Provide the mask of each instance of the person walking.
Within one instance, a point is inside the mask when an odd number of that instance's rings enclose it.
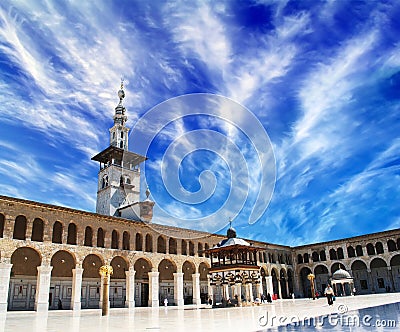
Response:
[[[329,307],[331,305],[333,305],[333,300],[334,292],[331,286],[330,287],[329,283],[324,292],[324,293],[327,298],[328,303]]]
[[[166,297],[164,300],[164,305],[166,308],[168,304],[168,300]]]

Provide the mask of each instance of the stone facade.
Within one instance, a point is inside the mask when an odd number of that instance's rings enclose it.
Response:
[[[67,309],[98,308],[101,302],[101,280],[98,271],[103,264],[110,264],[114,270],[110,287],[110,307],[157,306],[166,296],[171,304],[179,305],[205,302],[209,296],[208,275],[210,260],[202,254],[203,250],[213,246],[225,238],[219,235],[129,220],[56,206],[2,196],[0,196],[0,279],[1,285],[0,300],[3,310],[42,310],[62,308]],[[271,288],[270,292],[278,292],[279,286],[272,283],[271,275],[286,277],[294,274],[291,267],[292,253],[289,247],[252,241],[254,245],[263,246],[266,250],[259,253],[258,259],[263,270],[263,289]],[[283,295],[288,294],[288,285],[289,281],[285,281]]]

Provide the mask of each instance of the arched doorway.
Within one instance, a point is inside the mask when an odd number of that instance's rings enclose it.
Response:
[[[300,286],[303,293],[303,297],[306,297],[311,298],[311,289],[310,282],[307,277],[311,272],[310,268],[306,267],[303,267],[300,271],[299,277],[300,279]]]
[[[351,267],[353,278],[354,286],[356,290],[356,294],[365,294],[370,293],[371,287],[370,282],[369,284],[368,277],[367,266],[364,262],[360,260],[357,260],[352,263]]]
[[[36,290],[36,284],[38,271],[37,267],[41,265],[41,258],[39,254],[35,249],[27,247],[22,247],[15,250],[11,257],[11,264],[13,264],[11,271],[9,297],[8,310],[34,310]]]
[[[110,279],[110,288],[109,292],[110,302],[110,307],[115,308],[121,308],[125,307],[126,293],[126,276],[125,272],[128,271],[128,265],[125,259],[120,256],[116,256],[111,260],[111,265],[113,269],[113,273]]]
[[[281,269],[280,272],[280,280],[279,280],[281,288],[281,292],[282,298],[288,298],[287,282],[287,278],[286,271],[283,269]]]
[[[177,270],[175,263],[168,259],[163,259],[160,263],[158,267],[159,275],[159,304],[163,304],[166,297],[169,304],[176,304],[174,298],[174,274]]]
[[[287,273],[288,283],[289,293],[289,297],[291,297],[294,292],[293,281],[293,271],[289,269]]]
[[[83,269],[82,283],[81,300],[81,308],[99,308],[100,295],[101,289],[101,278],[99,274],[99,270],[103,263],[102,259],[98,256],[94,254],[89,254],[84,260],[82,265]]]
[[[206,263],[202,262],[199,266],[200,282],[200,293],[201,303],[207,303],[208,299],[208,277],[209,267]]]
[[[75,265],[76,265],[74,257],[70,253],[66,251],[61,250],[56,252],[53,256],[51,260],[51,266],[53,266],[51,273],[51,277],[49,297],[49,309],[70,309],[72,292],[72,270],[75,269]]]
[[[272,277],[273,293],[271,296],[273,296],[275,298],[279,298],[279,289],[278,282],[277,271],[274,269],[272,269],[271,274]]]
[[[400,255],[396,255],[392,257],[390,262],[391,270],[391,275],[393,282],[393,291],[397,291],[396,292],[400,291]]]
[[[184,278],[184,304],[193,304],[193,281],[192,276],[195,272],[195,268],[194,264],[188,261],[185,261],[182,268],[182,272],[184,273],[183,280]]]
[[[317,265],[314,270],[315,280],[315,287],[316,287],[315,291],[318,292],[319,296],[321,296],[321,294],[324,294],[325,289],[329,282],[329,272],[327,267],[323,265]]]
[[[390,280],[388,279],[388,275],[387,271],[388,271],[386,262],[383,259],[379,258],[375,258],[371,261],[370,265],[372,280],[374,289],[376,293],[382,293],[388,291],[391,284]]]
[[[134,265],[134,270],[136,271],[135,278],[135,306],[143,307],[147,307],[149,304],[149,277],[148,273],[151,272],[152,267],[151,263],[147,260],[143,258],[139,258]]]

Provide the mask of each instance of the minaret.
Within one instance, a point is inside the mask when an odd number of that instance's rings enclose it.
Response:
[[[114,124],[110,129],[110,146],[91,159],[100,162],[100,170],[98,174],[98,187],[97,194],[96,213],[124,218],[134,220],[150,221],[152,217],[152,211],[154,204],[148,197],[144,202],[140,202],[140,164],[148,158],[132,152],[128,151],[128,147],[129,129],[126,125],[127,118],[126,113],[126,109],[123,105],[123,100],[125,96],[123,81],[121,81],[121,86],[118,92],[119,102],[115,109]]]

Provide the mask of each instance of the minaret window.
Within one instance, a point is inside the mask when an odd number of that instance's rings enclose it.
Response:
[[[102,180],[102,187],[101,187],[102,189],[108,186],[108,177],[109,176],[105,175]]]
[[[121,141],[120,144],[120,148],[123,148],[123,141]]]
[[[123,138],[123,132],[121,132],[121,138]]]
[[[115,132],[113,132],[112,138],[115,139]]]
[[[131,184],[131,181],[129,177],[126,177],[126,184]]]

